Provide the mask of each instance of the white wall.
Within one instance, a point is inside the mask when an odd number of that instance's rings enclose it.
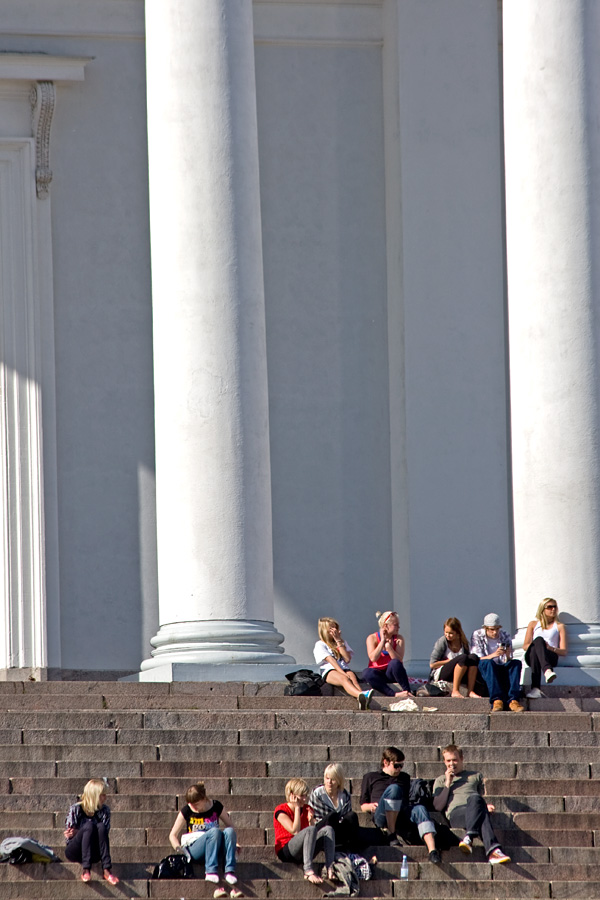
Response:
[[[254,0],[271,435],[276,627],[286,635],[286,651],[310,662],[319,615],[336,615],[364,665],[364,636],[375,626],[375,609],[398,608],[414,659],[426,658],[446,616],[458,613],[469,631],[492,608],[512,622],[501,140],[497,0],[322,0],[299,3]],[[153,398],[143,22],[143,0],[4,0],[0,49],[94,57],[82,83],[59,90],[51,144],[56,358],[61,646],[48,663],[70,668],[137,669],[157,628],[153,471]]]
[[[60,652],[52,650],[49,667],[135,669],[147,651],[148,639],[157,630],[153,469],[153,411],[144,54],[142,0],[51,0],[4,0],[0,28],[0,49],[95,58],[87,65],[85,82],[58,88],[50,151],[54,176],[51,189],[54,272],[58,470],[58,533],[60,584]]]

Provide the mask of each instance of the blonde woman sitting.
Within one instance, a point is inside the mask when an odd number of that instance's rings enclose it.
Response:
[[[359,709],[368,709],[373,690],[362,691],[356,676],[351,670],[349,665],[353,654],[353,650],[342,637],[339,624],[336,620],[329,617],[321,617],[318,622],[318,629],[319,639],[316,643],[313,651],[315,660],[320,669],[321,676],[327,683],[340,687],[347,693],[358,700]]]
[[[557,678],[554,669],[559,657],[568,655],[566,627],[559,620],[557,601],[551,598],[546,598],[539,604],[536,614],[536,618],[529,623],[524,640],[525,661],[531,667],[531,688],[526,697],[532,699],[543,697],[540,687],[542,671],[544,674],[546,683],[550,684]]]
[[[359,841],[359,823],[357,814],[352,810],[351,796],[345,788],[345,779],[343,770],[341,765],[333,763],[327,766],[324,771],[324,782],[311,792],[308,802],[313,814],[315,825],[330,825],[334,830],[337,844],[343,847],[357,845]]]
[[[77,862],[82,864],[81,880],[86,883],[91,880],[91,865],[101,861],[103,868],[103,878],[112,885],[119,884],[119,879],[111,873],[112,865],[109,842],[110,820],[110,810],[106,803],[106,785],[102,779],[90,779],[85,786],[80,799],[70,807],[66,818],[64,835],[67,841],[65,855],[69,862]]]
[[[311,825],[312,813],[308,804],[309,787],[303,779],[293,778],[286,783],[285,790],[286,802],[278,805],[274,811],[273,817],[275,836],[275,850],[278,857],[282,862],[302,863],[305,879],[314,884],[320,884],[324,881],[314,870],[313,860],[316,851],[322,847],[324,851],[328,877],[333,878],[333,865],[335,854],[335,835],[332,827],[328,825]]]

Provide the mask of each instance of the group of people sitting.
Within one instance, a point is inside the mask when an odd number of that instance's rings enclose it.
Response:
[[[503,711],[507,705],[511,711],[520,712],[525,709],[520,702],[521,690],[521,661],[514,658],[511,636],[502,629],[500,617],[493,612],[485,616],[482,626],[474,631],[469,642],[457,617],[450,617],[444,624],[444,634],[435,642],[430,659],[430,682],[451,682],[451,696],[463,698],[460,686],[465,685],[468,698],[489,697],[492,712]],[[314,647],[314,656],[324,680],[356,698],[360,709],[368,709],[374,690],[384,695],[403,698],[410,695],[410,682],[403,662],[405,647],[404,637],[399,633],[399,619],[396,612],[377,613],[379,630],[366,638],[366,645],[369,663],[360,676],[370,687],[364,691],[350,665],[354,651],[342,636],[339,623],[330,617],[319,618],[318,628],[319,638]],[[567,636],[565,627],[559,619],[557,602],[551,598],[546,598],[539,604],[535,618],[528,625],[524,641],[525,660],[531,669],[531,687],[525,695],[529,699],[542,698],[541,685],[542,672],[548,685],[556,679],[555,667],[559,658],[567,655]]]
[[[285,802],[278,805],[274,812],[275,850],[280,861],[302,864],[305,879],[317,885],[324,880],[314,869],[314,855],[321,848],[325,856],[326,877],[333,881],[335,877],[333,866],[336,847],[361,852],[365,846],[381,842],[367,833],[373,829],[360,829],[357,815],[352,809],[351,798],[344,786],[344,776],[341,766],[331,763],[325,770],[323,783],[311,792],[303,779],[296,778],[286,782]],[[448,826],[432,820],[432,810],[421,802],[411,801],[411,779],[403,770],[405,755],[399,748],[391,746],[383,750],[379,769],[365,774],[362,780],[360,799],[361,811],[371,813],[373,823],[386,838],[390,846],[399,847],[402,842],[415,841],[410,832],[416,828],[418,835],[429,851],[429,862],[441,864],[441,855],[436,843],[437,830]],[[465,854],[471,854],[474,839],[480,837],[490,864],[509,863],[511,858],[504,853],[495,835],[490,816],[495,807],[484,800],[484,780],[480,773],[465,769],[462,750],[452,743],[443,749],[445,772],[434,781],[432,797],[433,812],[442,815],[450,826],[465,831],[458,844]]]
[[[493,864],[510,862],[496,838],[489,816],[495,808],[484,800],[485,787],[482,774],[464,768],[463,751],[453,743],[443,749],[444,773],[435,780],[427,805],[419,798],[411,799],[411,778],[403,770],[405,755],[398,747],[390,746],[383,749],[379,769],[368,772],[361,778],[360,809],[370,814],[375,828],[361,828],[348,791],[341,765],[332,763],[325,768],[323,783],[311,791],[303,778],[292,778],[285,785],[285,801],[276,806],[273,815],[276,855],[282,862],[301,864],[305,880],[320,885],[324,880],[314,867],[314,857],[320,849],[324,854],[327,879],[336,880],[334,866],[336,848],[362,853],[367,846],[385,843],[393,847],[422,841],[428,849],[430,863],[441,864],[441,853],[436,843],[437,831],[448,826],[465,831],[458,845],[465,854],[471,854],[474,838],[481,837],[488,861]],[[243,898],[236,874],[237,839],[232,820],[220,801],[209,797],[203,782],[197,782],[186,791],[186,803],[178,814],[169,836],[171,846],[189,859],[205,863],[205,880],[215,885],[213,898]],[[81,798],[69,808],[65,830],[67,860],[82,864],[81,880],[90,882],[92,864],[102,862],[104,879],[114,886],[119,880],[113,875],[109,841],[110,809],[106,803],[106,787],[103,780],[91,779],[85,786]],[[221,885],[220,867],[226,886]],[[438,813],[437,826],[431,817]]]

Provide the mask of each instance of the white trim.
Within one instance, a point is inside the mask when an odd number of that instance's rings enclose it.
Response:
[[[0,79],[14,81],[50,81],[61,82],[84,81],[84,68],[93,57],[77,57],[55,56],[42,54],[10,53],[0,52]]]
[[[0,390],[2,400],[0,423],[1,480],[0,553],[4,633],[0,638],[0,668],[47,667],[42,428],[41,359],[39,340],[39,310],[36,287],[36,201],[34,189],[35,145],[32,139],[2,139],[0,145]]]

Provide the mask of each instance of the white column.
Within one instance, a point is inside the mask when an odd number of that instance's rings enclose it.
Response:
[[[503,7],[508,280],[516,578],[519,636],[545,596],[556,598],[567,622],[571,649],[565,665],[585,667],[559,673],[561,683],[585,683],[600,675],[600,638],[600,459],[599,455],[598,276],[600,145],[598,110],[600,102],[600,4],[577,0],[505,0]]]
[[[154,334],[156,454],[160,625],[151,659],[142,663],[142,679],[271,678],[272,664],[293,663],[280,646],[283,638],[273,627],[273,573],[267,377],[252,13],[252,0],[171,0],[146,4],[147,71]]]

